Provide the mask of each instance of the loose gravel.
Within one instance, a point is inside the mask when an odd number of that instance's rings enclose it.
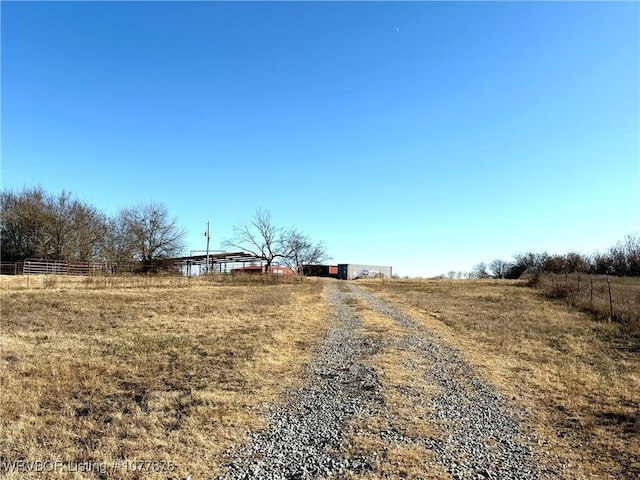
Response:
[[[334,308],[334,322],[315,357],[308,367],[307,387],[287,391],[285,403],[272,406],[268,414],[269,425],[265,430],[253,433],[245,446],[227,450],[227,471],[218,479],[297,479],[357,477],[374,470],[379,459],[376,452],[354,454],[345,435],[347,421],[374,415],[392,418],[381,394],[381,385],[375,371],[364,363],[384,345],[363,333],[358,313],[352,306],[355,299],[363,299],[371,309],[411,331],[397,347],[420,352],[420,360],[406,365],[410,368],[420,369],[430,383],[438,386],[441,393],[425,398],[412,399],[426,405],[432,413],[432,420],[441,433],[438,439],[408,437],[393,428],[376,433],[388,444],[419,445],[432,451],[437,462],[455,479],[558,479],[557,471],[544,466],[532,450],[533,436],[521,428],[517,419],[522,413],[508,407],[505,401],[474,375],[472,369],[455,351],[418,324],[385,301],[365,292],[351,282],[327,282],[326,291],[327,300]],[[348,427],[351,434],[356,423],[351,422]]]

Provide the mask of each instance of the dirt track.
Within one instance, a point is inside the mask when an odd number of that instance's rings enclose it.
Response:
[[[378,468],[388,460],[389,452],[398,446],[417,446],[431,453],[421,464],[418,478],[480,479],[485,478],[518,479],[558,478],[557,469],[547,467],[532,449],[533,440],[528,432],[523,431],[517,419],[522,413],[514,410],[486,384],[475,376],[471,367],[451,348],[387,303],[365,292],[352,283],[327,282],[326,298],[335,311],[333,324],[314,360],[308,367],[307,386],[287,393],[285,403],[273,406],[269,415],[269,428],[253,434],[249,446],[228,450],[228,471],[221,478],[360,478],[391,478],[403,476],[402,464],[395,470]],[[391,341],[395,349],[420,353],[405,365],[437,388],[438,394],[421,396],[409,387],[404,394],[408,403],[425,407],[430,418],[419,420],[431,423],[438,432],[437,436],[408,434],[395,426],[393,409],[385,403],[381,381],[374,368],[367,366],[368,360],[380,349],[388,346]],[[361,316],[353,304],[365,301],[366,308],[384,316],[409,332],[399,340],[368,336],[362,328]],[[354,450],[349,440],[359,434],[373,435],[382,447],[373,451]],[[358,432],[362,428],[354,419],[368,417],[387,418],[386,427],[376,431]]]

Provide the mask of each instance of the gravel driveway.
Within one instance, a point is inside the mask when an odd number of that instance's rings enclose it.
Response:
[[[334,321],[308,370],[307,386],[286,392],[286,403],[273,406],[268,414],[269,428],[252,434],[248,445],[228,451],[228,470],[219,479],[278,479],[357,478],[375,470],[375,465],[380,459],[377,452],[354,454],[345,435],[348,420],[373,415],[390,417],[394,414],[385,406],[379,379],[372,368],[365,366],[366,361],[383,346],[380,341],[362,334],[359,313],[351,306],[356,298],[364,300],[368,308],[388,317],[409,331],[398,347],[420,351],[419,361],[413,361],[410,368],[419,370],[430,383],[439,387],[437,395],[412,400],[424,403],[432,413],[431,418],[441,433],[436,438],[408,437],[392,428],[375,433],[387,444],[418,445],[432,451],[433,457],[425,461],[425,478],[429,478],[429,464],[436,464],[453,479],[545,479],[560,478],[555,469],[544,466],[532,449],[533,437],[519,426],[517,419],[522,413],[508,407],[504,400],[474,375],[470,366],[462,360],[455,350],[439,341],[425,329],[386,302],[363,291],[353,283],[327,281],[326,298],[335,310]],[[348,427],[353,434],[352,421]]]

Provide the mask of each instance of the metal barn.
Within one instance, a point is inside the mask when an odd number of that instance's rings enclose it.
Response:
[[[364,265],[360,264],[338,264],[338,278],[344,280],[351,280],[359,278],[392,278],[392,267],[390,266]]]

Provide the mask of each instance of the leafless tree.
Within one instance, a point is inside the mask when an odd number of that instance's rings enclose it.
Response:
[[[50,236],[49,244],[51,257],[56,259],[81,261],[88,262],[96,259],[98,251],[98,245],[105,232],[106,227],[104,215],[100,213],[92,206],[80,201],[67,191],[63,191],[58,195],[50,198],[45,212]]]
[[[57,195],[47,194],[40,186],[17,192],[8,191],[1,194],[0,201],[2,207],[1,226],[3,260],[14,261],[31,257],[64,260],[90,261],[95,259],[97,252],[97,246],[105,229],[104,216],[93,207],[75,198],[69,192],[63,191]]]
[[[43,216],[46,194],[39,186],[34,188],[26,189],[21,192],[3,191],[0,195],[0,232],[2,261],[18,261],[26,258],[41,257],[47,241],[46,223]]]
[[[612,273],[619,275],[640,276],[640,234],[629,234],[622,241],[618,242],[615,246],[610,248],[608,255],[610,259],[611,269]]]
[[[265,259],[265,269],[268,273],[272,264],[277,258],[282,258],[285,254],[282,241],[283,229],[272,220],[271,215],[269,211],[258,208],[248,224],[233,227],[233,237],[222,242],[224,247],[236,249],[248,252],[257,257],[261,257]]]
[[[490,263],[489,268],[494,278],[501,278],[499,279],[505,278],[511,266],[509,262],[499,259],[495,259]]]
[[[106,228],[99,245],[99,255],[102,260],[111,267],[113,274],[117,272],[120,266],[134,260],[135,245],[131,235],[129,234],[123,214],[121,213],[106,220]]]
[[[544,265],[549,261],[550,255],[546,252],[540,253],[528,252],[526,253],[516,254],[505,278],[513,279],[520,278],[525,272],[537,279],[544,268]]]
[[[127,238],[126,242],[131,242],[134,257],[147,266],[160,259],[173,257],[182,253],[184,249],[184,243],[185,231],[179,226],[176,218],[171,218],[165,206],[156,202],[138,204],[136,207],[122,210],[121,214],[124,231]]]
[[[565,271],[569,273],[582,272],[588,272],[590,268],[590,259],[582,254],[574,252],[569,252],[564,255],[564,263]]]
[[[323,263],[328,257],[324,243],[311,240],[309,236],[294,228],[286,229],[274,222],[269,211],[258,208],[248,224],[233,227],[233,236],[223,242],[223,246],[248,252],[254,255],[265,259],[265,271],[269,272],[273,262],[279,259],[285,264],[291,267],[301,274],[303,273],[302,265]]]
[[[489,277],[486,264],[483,262],[481,262],[474,266],[473,271],[475,278],[479,278],[480,279]]]
[[[315,265],[323,263],[329,259],[324,243],[320,241],[315,242],[307,235],[292,227],[291,229],[284,231],[281,239],[282,245],[284,263],[295,270],[300,275],[304,274],[304,265]]]

